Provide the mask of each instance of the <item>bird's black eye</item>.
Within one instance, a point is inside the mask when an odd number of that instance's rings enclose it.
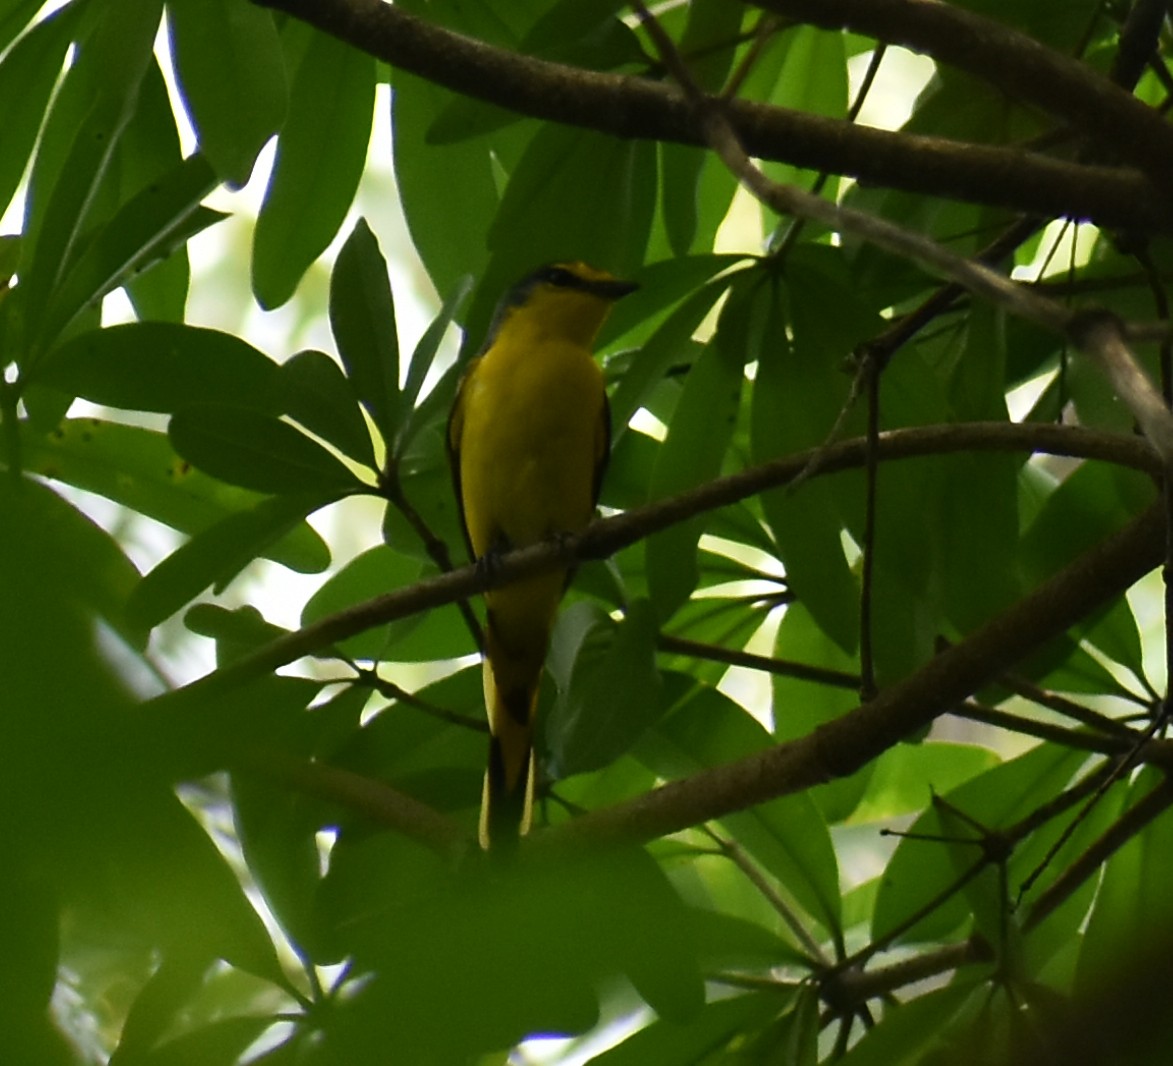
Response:
[[[581,283],[580,279],[572,272],[562,267],[556,266],[550,266],[543,269],[541,273],[541,278],[544,282],[561,287],[578,287]]]

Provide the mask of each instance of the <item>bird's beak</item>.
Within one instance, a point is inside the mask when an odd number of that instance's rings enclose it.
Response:
[[[602,298],[611,301],[616,301],[639,288],[639,284],[635,282],[617,279],[594,281],[590,286],[590,291]]]

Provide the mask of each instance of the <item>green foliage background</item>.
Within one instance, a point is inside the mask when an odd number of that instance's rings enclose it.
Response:
[[[887,250],[755,207],[699,135],[632,136],[641,84],[673,88],[645,27],[615,0],[409,0],[395,16],[485,42],[523,84],[525,55],[562,65],[567,109],[590,72],[623,73],[610,107],[576,120],[502,105],[494,82],[454,92],[463,53],[427,52],[440,37],[368,34],[370,54],[289,14],[238,0],[71,0],[43,13],[40,0],[0,0],[0,204],[25,195],[19,229],[0,243],[0,416],[0,1061],[134,1066],[504,1062],[777,1063],[1158,1062],[1171,1034],[1162,999],[1173,937],[1173,852],[1159,623],[1138,625],[1128,585],[1161,562],[1159,532],[1110,573],[1080,562],[1159,499],[1156,463],[1103,378],[1064,339],[962,292],[940,301],[941,279]],[[770,461],[817,450],[803,477],[652,529],[580,568],[551,647],[543,714],[541,828],[510,866],[485,861],[473,844],[485,741],[475,637],[452,594],[430,610],[354,623],[355,607],[463,564],[442,435],[461,361],[448,365],[445,336],[474,351],[500,292],[540,262],[580,258],[641,282],[599,341],[611,389],[615,449],[601,499],[605,513],[630,511]],[[901,58],[864,35],[807,24],[804,3],[690,0],[658,16],[698,83],[797,122],[794,134],[758,148],[768,174],[907,227],[970,257],[1039,206],[1015,190],[1014,171],[1046,157],[1077,183],[1135,178],[1148,197],[1113,200],[1072,239],[1068,186],[998,262],[1065,306],[1104,308],[1131,322],[1167,318],[1167,185],[1015,94],[1017,54],[979,74],[941,63],[892,143],[904,162],[881,182],[799,135],[833,127],[849,146],[868,78]],[[935,8],[980,15],[1082,65],[1106,95],[1134,88],[1135,107],[1169,102],[1164,4],[975,0]],[[197,300],[187,243],[226,217],[205,203],[216,188],[243,186],[272,137],[276,158],[250,241],[252,299],[329,328],[330,350],[259,349],[243,337],[184,320]],[[1012,626],[966,692],[909,713],[906,692],[1013,613],[1045,581],[1093,590],[1053,633]],[[413,249],[355,217],[378,86],[390,82],[395,185]],[[300,611],[307,643],[241,601],[258,558],[319,580]],[[957,194],[911,134],[1008,152],[1005,183]],[[417,256],[437,295],[435,319],[410,351],[402,347],[388,265]],[[939,431],[914,459],[861,447],[845,465],[822,463],[821,445],[861,437],[869,429]],[[383,513],[379,544],[338,565],[334,512],[361,497]],[[214,641],[219,670],[187,687],[167,681],[176,634]],[[145,519],[175,532],[177,548],[141,574],[128,547]],[[378,4],[272,2],[280,9],[379,19]],[[760,678],[748,709],[717,686],[733,665]],[[103,325],[103,298],[122,289],[134,318]],[[912,0],[883,0],[875,19],[924,16]],[[515,1046],[540,1033],[572,1038],[554,1050]],[[327,295],[312,279],[335,244]],[[1169,354],[1140,347],[1155,379]],[[182,155],[181,118],[195,129],[196,151]],[[933,299],[920,331],[898,331]],[[419,52],[388,66],[380,47]]]

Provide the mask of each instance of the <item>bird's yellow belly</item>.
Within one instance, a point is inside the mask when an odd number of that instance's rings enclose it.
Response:
[[[461,477],[470,537],[478,558],[494,548],[523,547],[562,533],[580,531],[591,521],[595,472],[601,446],[604,396],[601,371],[579,350],[546,349],[523,364],[507,367],[484,366],[469,385],[473,392],[466,399],[464,438],[478,443],[475,449],[463,449]]]

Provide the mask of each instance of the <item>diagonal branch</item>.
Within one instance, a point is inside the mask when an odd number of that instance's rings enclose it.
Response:
[[[710,769],[536,835],[533,846],[554,849],[644,842],[854,773],[877,756],[964,699],[1128,587],[1159,563],[1163,549],[1163,510],[1155,505],[1126,527],[1062,570],[966,639],[944,651],[911,676],[882,691],[873,700],[797,739]]]
[[[582,535],[545,542],[503,556],[493,571],[493,585],[504,585],[538,573],[566,567],[585,560],[603,558],[677,523],[789,483],[806,470],[817,452],[819,458],[818,477],[858,467],[865,462],[868,441],[858,438],[780,458],[715,480],[682,493],[593,523]],[[255,651],[173,693],[161,697],[149,705],[223,692],[376,626],[476,595],[486,587],[485,576],[469,565],[343,610],[274,640]],[[876,443],[878,457],[884,461],[968,451],[997,452],[1041,452],[1079,458],[1095,458],[1156,474],[1163,468],[1154,451],[1140,438],[1102,433],[1074,426],[991,422],[904,428],[881,433]]]
[[[1062,215],[1090,219],[1103,226],[1166,231],[1173,228],[1173,209],[1139,171],[1064,162],[1022,150],[960,143],[940,138],[884,131],[749,101],[729,100],[726,113],[741,142],[753,156],[850,176],[860,181],[1047,216]],[[676,87],[644,78],[586,70],[510,52],[433,25],[381,0],[252,0],[257,4],[286,12],[400,69],[459,93],[525,115],[627,137],[702,145],[687,99]]]
[[[1106,78],[1028,36],[961,7],[930,0],[752,0],[758,7],[828,29],[846,29],[920,52],[980,78],[1024,102],[1037,107],[1082,132],[1144,170],[1159,187],[1165,187],[1173,175],[1173,130],[1161,115]]]

